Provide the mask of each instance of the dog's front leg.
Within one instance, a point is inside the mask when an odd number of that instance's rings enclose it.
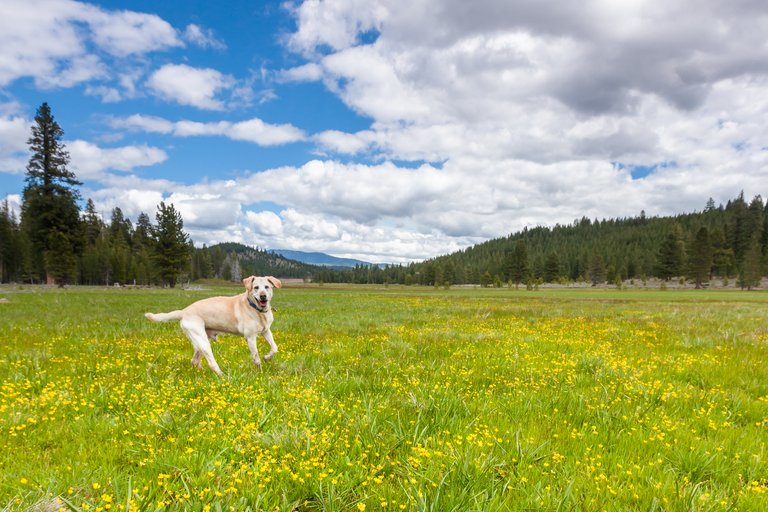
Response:
[[[269,361],[277,352],[278,348],[274,340],[272,335],[271,330],[267,329],[262,335],[268,343],[270,347],[269,353],[265,355],[265,361]]]
[[[249,349],[251,353],[253,363],[259,368],[261,367],[261,362],[256,342],[257,336],[255,333],[250,335],[246,336],[246,341]]]

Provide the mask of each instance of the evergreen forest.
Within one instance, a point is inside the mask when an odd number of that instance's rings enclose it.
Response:
[[[658,278],[666,281],[681,280],[701,288],[718,279],[720,284],[729,283],[748,289],[758,286],[768,267],[768,207],[759,195],[747,202],[741,194],[724,205],[716,205],[710,198],[702,211],[666,217],[647,217],[643,212],[633,218],[593,220],[582,218],[569,225],[527,229],[450,254],[405,266],[392,266],[381,269],[374,267],[358,267],[349,271],[323,272],[322,279],[330,281],[353,282],[386,282],[443,286],[458,284],[478,284],[490,286],[585,282],[593,285],[620,284],[625,281]]]
[[[545,283],[580,283],[620,285],[625,282],[653,278],[692,284],[698,289],[712,284],[714,280],[748,289],[757,288],[768,271],[768,206],[759,195],[747,200],[742,194],[722,205],[709,198],[702,211],[666,217],[647,217],[644,212],[632,218],[594,220],[584,217],[570,224],[528,229],[467,248],[462,251],[407,265],[361,265],[348,269],[336,269],[300,263],[264,250],[230,242],[196,249],[184,229],[183,219],[173,204],[159,203],[153,220],[144,212],[133,222],[116,206],[107,222],[96,212],[93,201],[88,199],[82,212],[78,178],[68,168],[69,156],[61,139],[63,131],[44,102],[37,112],[28,145],[31,153],[25,178],[20,217],[10,208],[7,198],[0,206],[0,282],[101,285],[124,284],[174,286],[178,283],[214,278],[234,282],[252,274],[304,279],[322,283],[353,283],[443,286],[471,284],[486,286],[535,286]]]

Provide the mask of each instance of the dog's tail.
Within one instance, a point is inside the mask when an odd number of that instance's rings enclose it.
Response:
[[[182,317],[182,310],[177,310],[166,313],[162,313],[154,314],[149,312],[145,313],[145,317],[150,320],[156,322],[165,322],[173,320],[180,320]]]

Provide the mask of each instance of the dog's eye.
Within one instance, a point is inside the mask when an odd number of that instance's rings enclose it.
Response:
[[[266,284],[265,289],[269,289],[270,287],[271,286],[267,285]]]

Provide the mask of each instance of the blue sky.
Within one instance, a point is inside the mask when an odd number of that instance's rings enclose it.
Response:
[[[759,3],[720,6],[721,2],[651,0],[620,4],[591,0],[574,7],[557,2],[391,0],[172,2],[79,2],[71,0],[5,0],[0,6],[0,196],[18,208],[28,152],[25,144],[36,108],[47,100],[61,126],[84,197],[91,198],[106,217],[118,205],[132,221],[143,211],[153,216],[158,201],[172,202],[181,212],[195,244],[235,241],[258,247],[318,251],[377,262],[406,262],[444,254],[527,227],[568,223],[578,218],[671,214],[703,208],[709,196],[723,203],[743,190],[746,196],[768,193],[768,67],[768,8]]]

